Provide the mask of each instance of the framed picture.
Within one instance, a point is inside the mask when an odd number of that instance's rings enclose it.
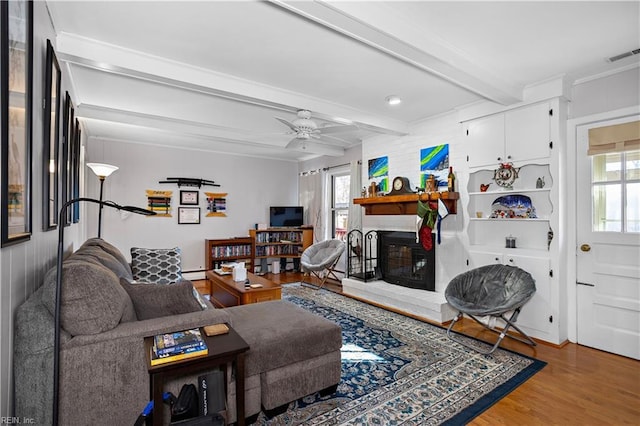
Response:
[[[73,131],[72,142],[73,140],[71,159],[72,190],[71,199],[80,198],[80,164],[81,142],[81,132],[79,120],[76,117]],[[80,220],[80,209],[81,203],[74,203],[73,206],[72,222],[77,224]]]
[[[33,2],[26,0],[9,0],[0,2],[0,121],[1,161],[0,165],[1,219],[1,245],[3,246],[29,240],[32,229],[31,205],[32,189],[32,131],[33,27]]]
[[[72,189],[73,181],[72,158],[72,152],[74,133],[74,107],[69,93],[65,91],[62,136],[62,158],[60,163],[61,179],[62,183],[61,188],[61,204],[65,203],[73,198],[73,193]],[[73,208],[68,208],[64,222],[64,226],[69,226],[72,221]]]
[[[178,207],[178,224],[200,224],[200,207]]]
[[[58,195],[59,157],[59,134],[60,90],[61,74],[59,65],[51,41],[47,40],[45,71],[45,80],[43,128],[44,132],[43,167],[43,210],[44,214],[43,221],[45,231],[57,228]]]
[[[180,193],[180,204],[185,205],[198,205],[199,203],[199,192],[195,191],[181,190]]]

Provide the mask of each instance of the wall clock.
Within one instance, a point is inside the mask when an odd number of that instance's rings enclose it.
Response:
[[[411,190],[410,182],[408,178],[404,177],[395,177],[392,182],[392,188],[388,195],[409,194],[415,192]]]

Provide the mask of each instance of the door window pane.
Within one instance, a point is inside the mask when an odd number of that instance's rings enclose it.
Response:
[[[593,204],[594,208],[593,215],[593,227],[594,231],[609,232],[622,232],[622,224],[621,199],[620,201],[621,190],[620,185],[610,184],[604,185],[601,184],[593,186]]]
[[[636,182],[627,184],[626,217],[626,228],[627,232],[640,232],[640,183]]]
[[[593,231],[599,232],[640,232],[640,150],[597,155],[592,157],[592,208]]]

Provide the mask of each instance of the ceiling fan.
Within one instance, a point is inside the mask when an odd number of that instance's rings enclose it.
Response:
[[[301,146],[302,149],[306,149],[306,144],[310,139],[314,139],[318,141],[322,141],[334,145],[347,145],[352,142],[351,140],[333,136],[335,134],[351,132],[359,128],[355,125],[341,125],[321,127],[311,119],[311,112],[307,110],[301,109],[297,111],[297,118],[291,122],[282,118],[274,117],[279,121],[289,127],[290,131],[286,133],[295,135],[293,139],[287,144],[286,148],[289,148]]]

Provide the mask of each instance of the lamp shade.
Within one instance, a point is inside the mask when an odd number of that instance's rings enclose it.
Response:
[[[101,163],[87,163],[86,165],[99,177],[106,177],[118,170],[117,166]]]

